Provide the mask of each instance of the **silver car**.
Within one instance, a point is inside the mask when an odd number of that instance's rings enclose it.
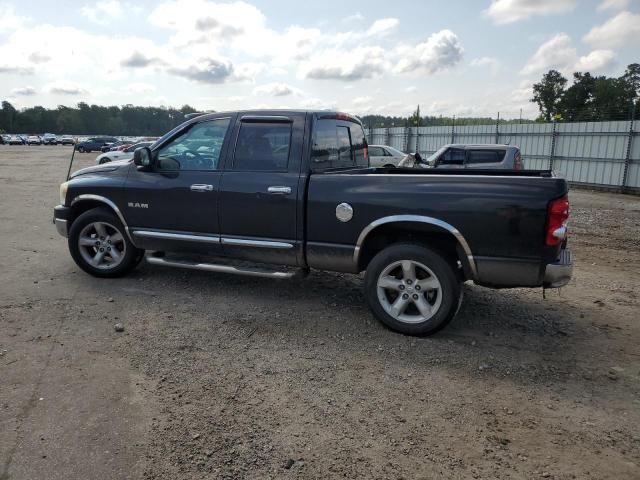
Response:
[[[407,155],[391,146],[381,145],[369,145],[368,147],[369,163],[371,167],[396,167],[401,160]]]
[[[463,168],[496,169],[523,170],[523,164],[520,150],[517,146],[494,144],[449,144],[443,146],[437,151],[426,159],[424,162],[433,168]]]
[[[150,142],[140,142],[132,145],[123,150],[119,151],[108,151],[99,155],[96,159],[97,164],[102,164],[114,161],[129,160],[133,158],[134,153],[138,148],[147,147],[151,146],[154,142],[148,141]]]

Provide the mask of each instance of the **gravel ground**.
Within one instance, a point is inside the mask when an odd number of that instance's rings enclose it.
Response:
[[[638,322],[640,271],[640,197],[573,190],[570,245],[577,261],[573,281],[561,291],[519,289],[496,291],[466,284],[463,308],[449,327],[433,338],[413,338],[395,334],[376,321],[363,304],[362,277],[314,271],[303,281],[285,282],[166,269],[143,264],[127,278],[106,281],[89,277],[76,267],[51,223],[52,208],[57,202],[57,186],[66,173],[69,147],[0,147],[0,224],[2,268],[0,286],[0,480],[47,479],[360,478],[639,479],[640,473],[640,329]],[[78,164],[90,164],[95,155],[83,155]],[[124,332],[115,332],[115,323],[123,323]]]

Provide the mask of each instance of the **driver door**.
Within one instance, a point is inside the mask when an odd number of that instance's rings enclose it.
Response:
[[[226,116],[192,124],[156,148],[152,153],[154,161],[152,171],[143,171],[133,168],[123,191],[126,197],[124,204],[129,225],[136,242],[140,247],[153,250],[188,250],[216,254],[220,248],[218,217],[218,194],[221,175],[221,161],[224,157],[227,146],[232,117]]]

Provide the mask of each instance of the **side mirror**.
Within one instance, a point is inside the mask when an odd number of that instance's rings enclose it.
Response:
[[[134,158],[134,164],[138,166],[147,168],[151,166],[152,160],[152,155],[150,149],[147,147],[143,147],[135,150],[133,160]]]

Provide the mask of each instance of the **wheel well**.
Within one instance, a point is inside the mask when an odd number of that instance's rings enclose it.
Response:
[[[410,223],[392,223],[382,225],[371,231],[366,237],[360,248],[358,259],[358,270],[362,271],[366,269],[373,257],[385,248],[394,243],[409,242],[423,244],[437,251],[448,261],[453,265],[462,264],[464,279],[472,278],[468,260],[457,238],[451,233],[434,225]]]
[[[114,214],[117,214],[110,206],[103,202],[94,200],[84,200],[74,204],[71,208],[72,214],[69,219],[69,223],[68,228],[70,228],[72,223],[82,214],[87,211],[96,208],[103,208],[109,211]]]

